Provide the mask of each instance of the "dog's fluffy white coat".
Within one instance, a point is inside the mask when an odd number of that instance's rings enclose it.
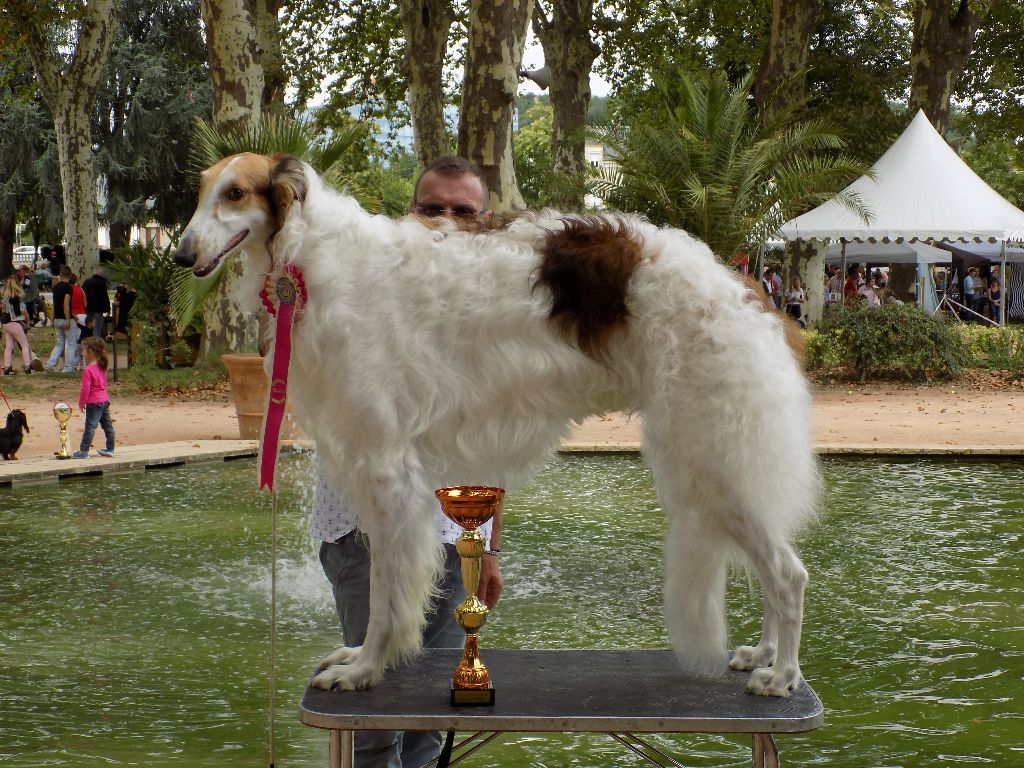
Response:
[[[305,200],[293,203],[279,228],[264,206],[229,204],[223,195],[253,155],[223,163],[205,181],[199,208],[183,239],[195,246],[198,272],[245,226],[246,296],[253,301],[265,275],[293,262],[304,275],[310,298],[295,326],[289,395],[333,482],[348,492],[372,551],[370,623],[364,646],[332,653],[314,684],[358,689],[378,682],[385,667],[419,650],[423,617],[442,558],[433,523],[436,506],[433,488],[459,484],[490,484],[513,488],[542,468],[573,421],[610,410],[635,410],[643,415],[643,455],[651,467],[669,527],[665,548],[665,612],[671,638],[685,669],[714,674],[727,666],[724,599],[726,566],[733,559],[750,566],[763,587],[764,618],[761,642],[736,649],[731,666],[753,670],[748,687],[755,693],[784,695],[800,681],[798,654],[806,574],[789,541],[813,510],[818,483],[811,443],[809,392],[775,313],[766,313],[733,274],[717,263],[707,247],[681,231],[657,228],[636,217],[625,217],[629,228],[643,240],[643,258],[628,288],[629,328],[612,336],[606,363],[596,362],[576,349],[548,320],[550,295],[534,286],[545,233],[564,226],[554,211],[514,222],[507,230],[481,234],[429,229],[413,218],[397,221],[367,214],[352,200],[325,187],[307,166]]]

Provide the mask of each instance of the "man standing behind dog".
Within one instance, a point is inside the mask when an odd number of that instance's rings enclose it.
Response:
[[[323,569],[331,584],[346,646],[357,646],[363,643],[368,623],[369,608],[370,555],[368,539],[355,526],[344,491],[331,487],[318,467],[311,521],[311,535],[322,541],[319,555]],[[427,218],[447,218],[462,230],[476,230],[490,223],[487,188],[479,168],[468,160],[445,155],[430,164],[418,178],[409,212]],[[441,733],[418,731],[361,731],[355,733],[355,767],[360,768],[406,768],[423,765],[437,758],[440,750]],[[462,647],[466,635],[453,618],[454,609],[464,598],[460,562],[453,543],[461,530],[445,518],[438,507],[437,528],[445,546],[445,564],[437,601],[427,619],[422,645],[427,648]],[[490,523],[488,546],[481,565],[479,596],[490,608],[496,604],[501,594],[502,582],[498,565],[501,513],[500,509]]]

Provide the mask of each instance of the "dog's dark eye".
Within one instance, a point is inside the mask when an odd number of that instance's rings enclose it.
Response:
[[[232,201],[237,201],[241,200],[245,193],[241,188],[233,187],[228,189],[226,193],[227,198]]]

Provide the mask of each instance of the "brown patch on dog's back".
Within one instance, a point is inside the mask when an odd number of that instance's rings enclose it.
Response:
[[[565,218],[565,228],[549,232],[542,248],[543,257],[535,285],[547,288],[553,296],[549,319],[587,355],[597,360],[604,359],[609,339],[614,332],[625,327],[629,318],[627,295],[629,283],[641,260],[642,246],[639,237],[628,229],[624,221],[613,222],[600,216]]]

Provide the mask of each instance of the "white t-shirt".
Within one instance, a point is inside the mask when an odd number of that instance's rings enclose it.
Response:
[[[315,539],[330,542],[335,542],[356,528],[350,510],[351,505],[342,489],[331,487],[317,463],[314,497],[310,522],[310,536]],[[436,524],[439,536],[444,543],[454,544],[462,529],[443,514],[438,503],[436,519]],[[490,549],[490,538],[491,522],[489,521],[478,528],[486,540],[486,548]]]
[[[804,290],[801,288],[799,289],[790,289],[786,294],[787,303],[792,304],[798,304],[804,302],[805,298]]]

